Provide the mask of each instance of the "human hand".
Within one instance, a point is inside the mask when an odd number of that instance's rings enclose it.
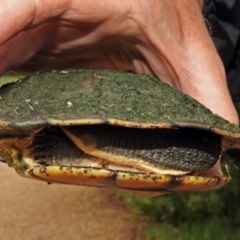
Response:
[[[238,123],[238,118],[227,88],[226,79],[223,66],[205,26],[204,20],[201,13],[201,0],[187,0],[175,1],[163,0],[159,1],[153,0],[98,0],[92,1],[62,0],[54,1],[44,0],[32,1],[3,0],[1,4],[0,58],[2,59],[0,73],[13,69],[30,72],[38,70],[47,70],[59,68],[73,68],[77,67],[104,68],[122,70],[131,70],[137,73],[150,73],[196,99],[214,112],[234,123]]]

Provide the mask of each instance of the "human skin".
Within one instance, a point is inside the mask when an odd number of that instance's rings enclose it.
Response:
[[[86,0],[29,0],[25,1],[13,0],[0,0],[1,9],[0,14],[1,27],[0,32],[0,74],[13,69],[26,72],[31,72],[42,70],[83,67],[116,69],[121,71],[130,70],[137,73],[149,73],[155,75],[159,80],[164,81],[196,99],[217,114],[234,123],[238,124],[238,118],[228,91],[224,68],[206,28],[201,12],[202,0],[96,0],[92,1]]]

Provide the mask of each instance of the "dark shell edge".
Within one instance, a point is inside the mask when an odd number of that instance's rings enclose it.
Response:
[[[50,126],[65,126],[88,125],[110,125],[123,127],[134,128],[151,129],[172,128],[176,129],[181,128],[195,128],[204,130],[212,132],[225,137],[230,137],[235,139],[240,138],[240,133],[229,132],[225,130],[213,127],[209,125],[200,123],[192,122],[172,122],[150,123],[145,123],[130,121],[121,120],[112,118],[101,119],[87,118],[85,119],[61,120],[49,118],[50,119],[45,119],[33,121],[19,122],[12,122],[0,121],[0,135],[8,135],[8,133],[13,134],[19,135],[24,134],[28,134],[42,128]]]

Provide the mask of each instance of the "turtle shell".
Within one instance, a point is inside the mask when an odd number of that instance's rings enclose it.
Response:
[[[106,70],[79,69],[38,73],[30,76],[15,83],[4,85],[0,90],[0,160],[14,167],[20,175],[45,181],[81,185],[107,187],[113,187],[139,194],[154,195],[177,191],[201,190],[217,188],[228,182],[231,178],[220,173],[213,176],[204,173],[213,167],[226,149],[239,147],[240,131],[239,127],[230,123],[213,113],[195,100],[164,83],[160,82],[150,75],[139,75]]]

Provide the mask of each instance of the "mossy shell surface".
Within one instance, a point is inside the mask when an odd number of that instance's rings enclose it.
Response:
[[[106,70],[97,70],[82,69],[78,70],[53,71],[45,73],[34,74],[16,83],[4,85],[0,90],[0,134],[4,134],[8,132],[28,131],[35,127],[49,125],[110,124],[130,127],[153,128],[190,127],[204,129],[212,131],[224,136],[236,137],[240,137],[240,130],[238,126],[232,124],[218,116],[190,97],[180,92],[166,84],[159,81],[149,75],[139,75]]]

